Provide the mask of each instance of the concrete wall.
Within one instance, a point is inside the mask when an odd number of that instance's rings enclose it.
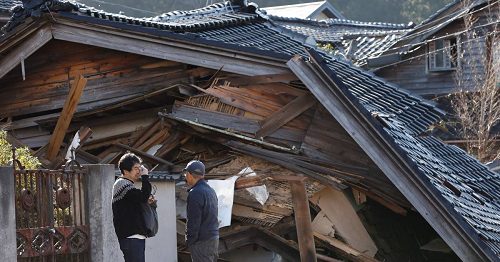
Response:
[[[88,171],[88,199],[89,201],[88,206],[90,225],[91,251],[91,262],[116,262],[123,261],[123,255],[119,248],[119,244],[114,230],[112,208],[112,190],[115,179],[114,165],[83,165]]]
[[[0,167],[0,238],[0,255],[1,261],[17,261],[16,246],[16,233],[15,210],[15,187],[13,169],[12,167]]]
[[[159,229],[158,234],[154,237],[146,240],[146,262],[155,262],[159,261],[166,262],[177,262],[177,247],[176,216],[175,193],[175,183],[169,182],[153,182],[152,184],[157,186],[156,198],[158,199],[158,206],[157,210],[159,218]],[[141,183],[136,183],[136,187],[141,188]]]

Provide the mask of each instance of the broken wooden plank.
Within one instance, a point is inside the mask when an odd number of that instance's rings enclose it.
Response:
[[[78,74],[72,87],[68,95],[67,99],[53,133],[50,141],[45,152],[45,156],[49,161],[53,161],[57,156],[58,151],[59,153],[60,146],[63,140],[79,101],[85,87],[87,81],[82,75]]]
[[[256,137],[265,137],[272,133],[308,109],[316,103],[317,101],[312,94],[305,94],[297,98],[269,116],[269,117],[264,120],[260,122],[261,129],[256,133]]]
[[[322,209],[316,216],[312,223],[312,230],[326,236],[335,237],[335,226],[332,221],[328,218],[323,210]]]
[[[149,149],[149,147],[154,145],[159,139],[165,139],[169,134],[169,129],[167,128],[163,128],[150,138],[144,142],[145,143],[139,145],[137,148],[138,150],[143,151]]]
[[[319,254],[317,253],[316,255],[318,260],[320,261],[331,262],[343,262],[343,261],[329,257],[325,255]]]
[[[253,143],[259,144],[269,148],[277,149],[281,151],[289,152],[294,153],[298,153],[297,148],[288,148],[268,142],[255,139],[232,132],[224,130],[207,125],[176,117],[166,113],[159,113],[159,115],[174,121],[177,127],[176,128],[186,133],[200,136],[211,140],[218,143],[227,143],[227,137],[232,137],[241,140],[246,141],[250,141]],[[217,133],[223,135],[214,135]]]
[[[234,130],[252,134],[253,136],[260,128],[259,121],[236,115],[222,113],[220,112],[184,105],[176,104],[172,110],[172,115],[176,117],[209,125],[221,128]],[[284,127],[275,131],[270,137],[280,139],[295,141],[302,143],[304,139],[306,132],[305,130],[288,127]]]
[[[288,73],[284,74],[275,74],[263,75],[253,76],[235,77],[223,79],[226,81],[231,83],[231,86],[243,86],[259,84],[270,83],[275,83],[280,82],[287,83],[291,81],[300,80],[295,76],[296,75],[291,73]]]
[[[268,227],[272,227],[281,220],[284,216],[280,214],[274,213],[268,211],[264,211],[259,208],[254,208],[237,204],[233,204],[232,213],[232,218],[240,221],[254,224]]]
[[[6,139],[8,143],[9,143],[13,146],[17,148],[23,148],[25,147],[29,149],[31,155],[34,151],[29,147],[22,142],[20,141],[15,137],[8,133]]]
[[[242,149],[248,152],[253,152],[257,154],[268,156],[279,160],[295,164],[296,165],[314,171],[322,173],[351,182],[356,183],[360,181],[363,177],[352,174],[335,172],[335,171],[325,168],[303,161],[296,159],[291,155],[281,153],[259,148],[239,142],[235,141],[229,141],[226,145],[232,148],[237,148]]]
[[[272,175],[267,178],[270,180],[280,181],[285,182],[283,181],[292,182],[303,182],[308,179],[306,178],[308,177],[301,176],[283,175]]]
[[[236,180],[234,186],[235,190],[239,189],[252,188],[250,187],[260,186],[264,185],[266,178],[266,177],[259,175],[257,176],[245,177],[241,177]]]
[[[161,158],[154,156],[142,151],[136,149],[125,145],[120,143],[117,143],[116,146],[129,151],[136,154],[140,156],[148,159],[153,161],[154,162],[164,164],[169,166],[173,166],[174,164]]]
[[[377,251],[377,247],[366,230],[351,204],[342,191],[334,190],[330,188],[326,188],[315,194],[310,200],[324,211],[326,215],[335,226],[337,232],[349,245],[358,250],[362,250],[367,256],[373,257]]]
[[[397,213],[405,216],[407,214],[407,210],[400,206],[377,194],[361,187],[356,185],[348,185],[354,189],[352,190],[356,190],[362,193],[376,201],[391,210]]]
[[[131,147],[135,147],[143,143],[147,139],[161,126],[161,120],[157,120],[151,124],[143,130],[142,131],[138,138],[133,141],[135,142],[132,142]],[[124,149],[120,151],[106,162],[107,163],[112,163],[124,153]],[[101,158],[103,158],[108,155],[111,151],[110,152],[106,152]]]
[[[155,155],[159,157],[163,157],[169,153],[173,150],[181,145],[181,140],[182,136],[180,132],[175,132],[167,138],[162,147],[159,149],[158,150]]]
[[[356,262],[379,262],[375,259],[352,247],[344,243],[337,239],[331,237],[325,236],[319,233],[314,231],[313,234],[315,238],[320,245],[324,246],[338,254],[345,257],[350,260]]]
[[[179,84],[174,84],[164,88],[144,94],[134,96],[130,99],[124,99],[116,103],[110,103],[100,108],[94,107],[95,109],[83,112],[77,114],[77,117],[81,117],[107,111],[113,109],[118,108],[122,106],[131,104],[142,100],[148,98],[153,97],[166,92],[170,90],[179,86]]]
[[[82,150],[79,150],[78,153],[78,157],[85,160],[86,161],[92,164],[98,164],[102,159],[87,152]]]
[[[169,107],[167,106],[162,106],[160,107],[131,112],[129,113],[118,114],[114,114],[111,116],[95,119],[89,120],[85,120],[85,125],[91,128],[95,126],[109,125],[109,124],[122,122],[134,119],[150,117],[151,116],[157,116],[157,113]],[[71,123],[68,132],[75,131],[80,128],[81,123]],[[74,114],[74,118],[75,120],[78,114]],[[43,123],[47,123],[50,121],[46,121]],[[41,121],[37,123],[42,124]],[[143,142],[142,140],[139,144]]]
[[[69,152],[71,155],[71,150],[76,154],[80,149],[85,142],[89,139],[93,132],[89,127],[83,126],[82,126],[78,132],[77,131],[73,139],[63,150],[61,150],[59,155],[52,161],[48,167],[51,169],[56,169],[67,160],[71,159],[67,157]],[[78,137],[79,142],[76,148],[73,148],[73,145],[71,144],[73,140],[77,138]]]
[[[236,151],[245,154],[251,155],[273,163],[296,172],[300,174],[305,174],[336,189],[339,190],[346,189],[347,187],[334,178],[330,179],[324,176],[322,176],[305,168],[300,167],[289,162],[280,160],[275,158],[241,149],[234,148],[232,149]]]
[[[292,197],[294,210],[294,214],[296,223],[297,236],[299,243],[299,249],[300,253],[301,261],[310,262],[316,262],[316,252],[314,238],[312,232],[311,219],[305,181],[293,181],[290,182],[292,190]]]
[[[13,130],[20,129],[28,127],[36,126],[38,125],[37,121],[50,119],[53,118],[58,118],[60,115],[60,113],[54,113],[50,114],[27,118],[15,121],[14,121],[9,125],[7,126],[6,130]]]

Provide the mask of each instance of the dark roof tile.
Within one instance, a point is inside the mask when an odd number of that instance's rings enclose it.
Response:
[[[0,13],[11,13],[12,8],[17,5],[21,5],[22,3],[21,1],[9,0],[0,0]]]
[[[428,177],[431,182],[441,193],[444,198],[452,205],[454,209],[476,232],[493,251],[500,257],[500,193],[500,179],[498,175],[457,147],[448,145],[433,137],[422,137],[414,138],[408,134],[401,122],[394,120],[388,120],[389,128],[385,130],[391,135],[394,140],[416,164],[418,168]],[[458,190],[458,193],[453,190]]]

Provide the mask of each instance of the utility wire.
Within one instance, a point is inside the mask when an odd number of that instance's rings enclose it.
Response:
[[[398,64],[416,59],[431,54],[435,53],[440,52],[449,48],[452,48],[450,47],[443,47],[445,48],[437,49],[434,51],[424,52],[426,53],[417,56],[413,56],[413,57],[396,62],[386,65],[372,69],[373,72],[382,68],[393,66]],[[499,31],[491,31],[493,32],[489,32],[484,36],[479,37],[458,43],[457,42],[456,46],[474,41],[476,41],[480,39],[485,38],[490,35],[494,35],[497,33],[499,33]]]
[[[500,23],[500,20],[498,20],[486,24],[480,25],[467,29],[450,34],[438,37],[434,37],[434,38],[419,42],[411,46],[421,46],[428,43],[433,42],[437,40],[445,39],[449,38],[453,36],[457,36],[470,31],[473,30],[484,27]],[[383,53],[391,49],[388,49],[384,51],[374,52],[373,54],[379,53]],[[497,31],[494,31],[492,32],[497,33]]]
[[[396,47],[392,47],[388,49],[380,51],[377,51],[371,54],[373,55],[385,53],[389,51],[396,50],[398,50],[405,47],[409,47],[410,50],[413,47],[428,43],[428,42],[439,39],[463,33],[467,31],[468,30],[464,30],[457,33],[451,34],[438,38],[433,38],[433,40],[427,40],[415,43],[409,44],[404,45]],[[463,17],[463,16],[467,15],[467,11],[466,13],[457,17],[454,16],[453,18],[433,27],[425,29],[421,31],[414,34],[411,34],[398,39],[397,42],[400,42],[407,39],[416,37],[424,34],[440,27],[444,24]],[[483,10],[493,4],[493,3],[490,4],[473,12],[469,13],[469,15]],[[498,19],[497,21],[492,23],[486,24],[484,25],[488,25],[499,22],[498,21]],[[483,27],[483,25],[481,25],[477,27],[476,28]],[[446,17],[442,17],[445,18],[450,17],[448,16]],[[450,16],[452,15],[451,13]]]

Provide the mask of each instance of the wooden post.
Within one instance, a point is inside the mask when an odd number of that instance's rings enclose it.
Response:
[[[81,74],[77,74],[73,85],[69,93],[62,111],[48,145],[46,150],[45,157],[50,161],[55,160],[60,149],[61,144],[63,140],[77,106],[80,98],[82,94],[87,81]]]
[[[316,256],[314,238],[312,229],[310,212],[305,183],[304,181],[291,181],[293,203],[295,220],[296,223],[297,235],[299,243],[300,259],[303,262],[317,262]]]

